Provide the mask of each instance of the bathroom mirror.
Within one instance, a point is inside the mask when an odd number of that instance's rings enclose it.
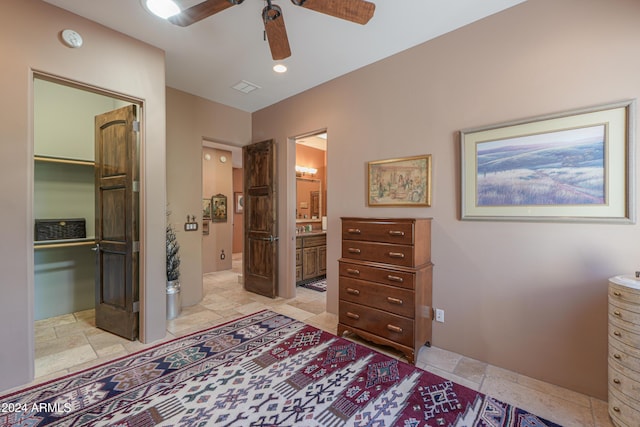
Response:
[[[318,179],[300,178],[296,178],[296,222],[320,222],[322,215],[322,196],[321,181]]]

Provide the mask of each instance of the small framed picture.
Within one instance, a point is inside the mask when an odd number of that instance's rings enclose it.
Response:
[[[211,199],[207,198],[208,199],[202,199],[202,206],[203,214],[202,216],[203,220],[210,220],[211,218]]]
[[[368,205],[372,207],[379,206],[431,206],[431,155],[422,155],[411,157],[368,162],[368,180],[367,195]]]
[[[234,199],[235,213],[243,213],[243,208],[244,202],[243,193],[241,192],[235,192],[234,195]]]
[[[217,194],[211,198],[211,216],[212,222],[216,223],[221,222],[227,222],[227,197],[221,194]]]

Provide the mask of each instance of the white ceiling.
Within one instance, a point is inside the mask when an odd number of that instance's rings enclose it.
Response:
[[[186,28],[175,26],[148,13],[142,5],[141,0],[43,0],[162,49],[166,52],[166,84],[170,87],[249,112],[253,112],[337,77],[525,1],[519,0],[370,0],[376,4],[375,16],[364,26],[335,18],[296,6],[288,0],[274,0],[282,9],[293,56],[282,61],[290,70],[284,74],[277,74],[271,69],[274,64],[267,42],[263,41],[263,27],[261,11],[265,4],[265,0],[247,0]],[[249,93],[238,92],[231,87],[243,80],[256,84],[261,88]],[[182,0],[188,7],[200,0]],[[84,34],[85,44],[90,44],[90,35]]]

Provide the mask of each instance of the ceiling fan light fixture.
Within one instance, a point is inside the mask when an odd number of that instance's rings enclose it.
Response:
[[[287,67],[283,64],[277,64],[273,66],[273,70],[277,73],[284,73],[287,71]]]
[[[178,5],[172,0],[145,0],[144,3],[147,9],[155,15],[163,19],[167,19],[172,16],[179,14],[181,11]]]
[[[265,23],[269,21],[274,21],[281,17],[282,15],[282,11],[280,7],[276,5],[272,5],[270,1],[269,1],[267,6],[263,9],[262,13],[263,19]]]

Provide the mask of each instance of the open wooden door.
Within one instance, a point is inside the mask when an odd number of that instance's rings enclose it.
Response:
[[[97,327],[134,341],[138,336],[139,319],[138,246],[139,175],[136,106],[130,105],[95,117],[95,178],[96,264],[95,319]]]
[[[276,188],[276,147],[273,139],[243,147],[244,191],[244,286],[247,291],[270,297],[275,299],[277,292],[278,266],[277,198]]]

